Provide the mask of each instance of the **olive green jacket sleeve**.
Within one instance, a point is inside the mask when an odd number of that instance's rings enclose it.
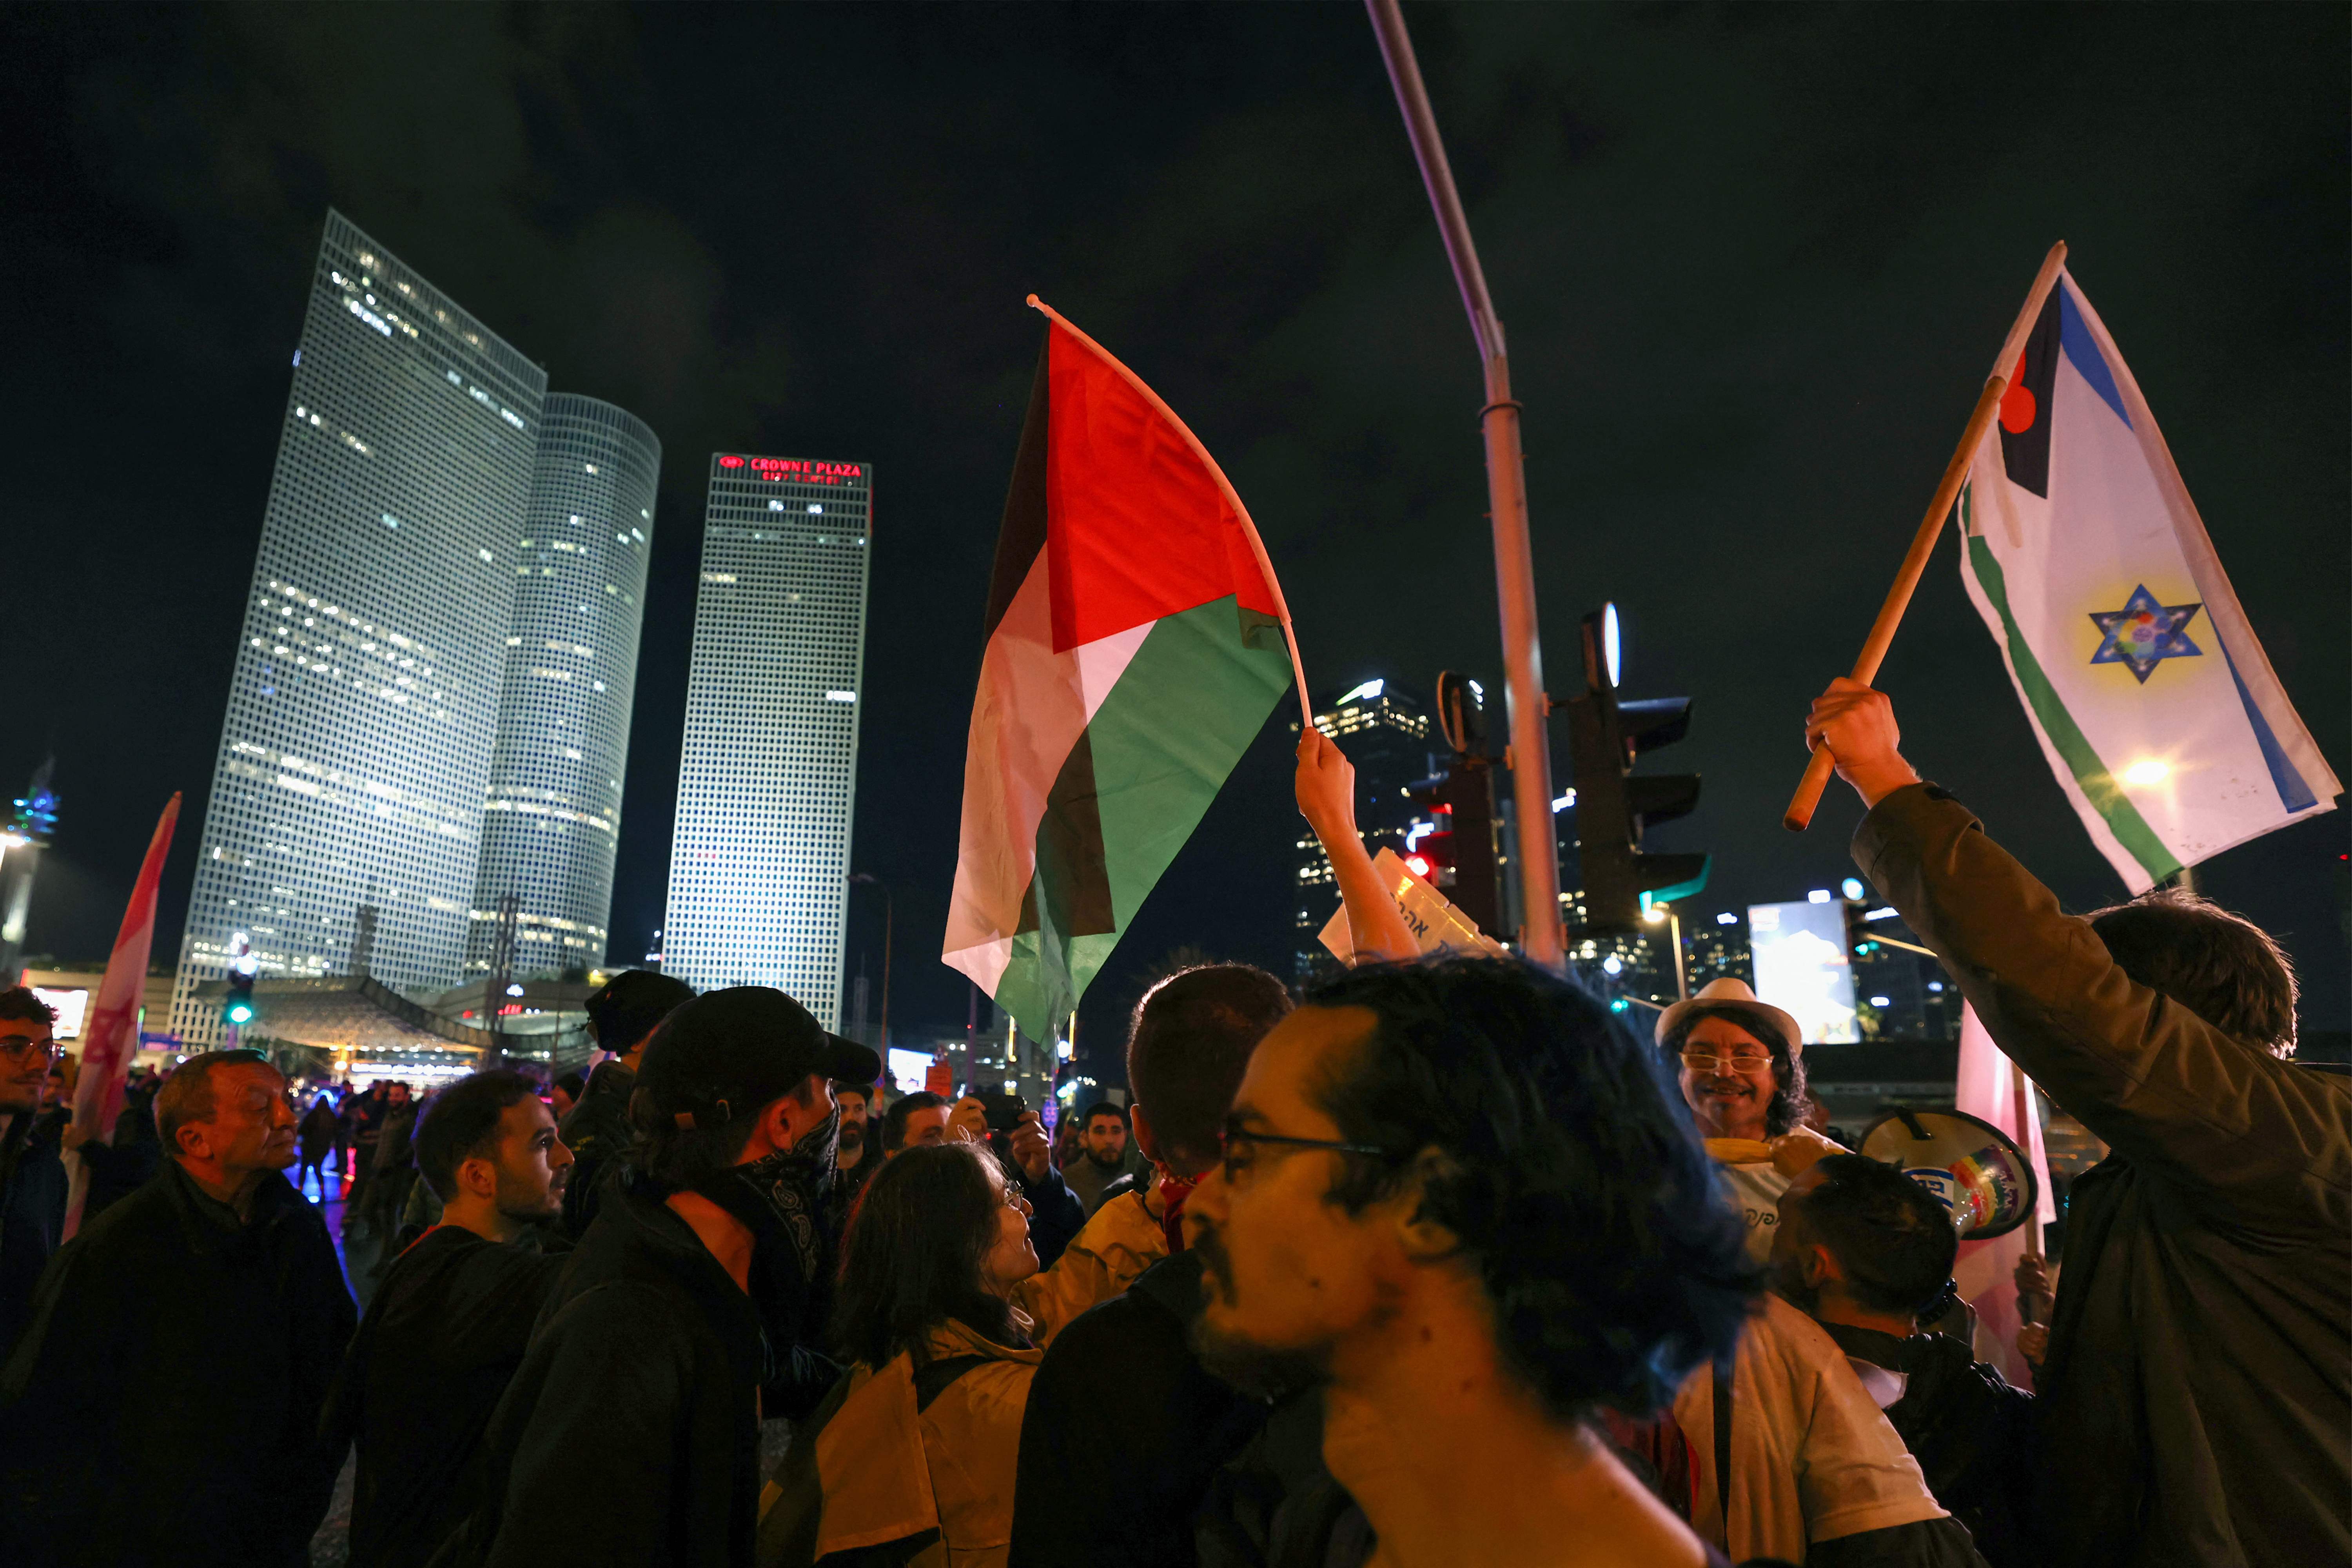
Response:
[[[2131,981],[2084,920],[2063,914],[2053,895],[1987,836],[1972,814],[1932,784],[1906,787],[1882,799],[1855,831],[1853,855],[1862,870],[1939,958],[1996,1042],[2066,1110],[2135,1164],[2159,1175],[2209,1221],[2250,1234],[2286,1239],[2319,1232],[2339,1237],[2352,1224],[2352,1090],[2341,1080],[2278,1058],[2226,1035],[2171,999]]]

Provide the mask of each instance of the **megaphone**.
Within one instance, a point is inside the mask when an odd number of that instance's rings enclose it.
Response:
[[[1962,1239],[1981,1240],[2003,1235],[2022,1226],[2038,1210],[2039,1186],[2031,1160],[2013,1140],[1993,1125],[1962,1111],[1895,1107],[1864,1130],[1858,1152],[1903,1171],[1946,1204]]]

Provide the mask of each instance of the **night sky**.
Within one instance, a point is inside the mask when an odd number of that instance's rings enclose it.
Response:
[[[1035,290],[1149,379],[1220,458],[1265,534],[1320,695],[1368,676],[1500,675],[1473,345],[1365,16],[1358,6],[682,6],[25,7],[0,24],[0,300],[6,305],[5,794],[54,748],[64,816],[33,908],[33,952],[102,955],[163,799],[187,792],[155,952],[175,952],[313,257],[331,204],[549,371],[552,385],[632,409],[666,444],[613,921],[614,959],[644,953],[665,892],[707,454],[722,448],[873,461],[878,479],[854,865],[898,889],[894,1024],[962,1023],[967,986],[939,961],[989,558],[1043,323],[1021,301]],[[2270,658],[2338,774],[2347,773],[2352,565],[2345,7],[1915,6],[1413,7],[1407,10],[1514,355],[1552,689],[1574,681],[1576,616],[1613,598],[1630,626],[1627,695],[1691,695],[1693,736],[1658,761],[1706,774],[1702,807],[1652,842],[1717,857],[1702,911],[1800,895],[1842,877],[1857,805],[1840,784],[1807,837],[1781,830],[1806,701],[1852,658],[2043,250],[2058,237],[2147,395]],[[2042,759],[1945,542],[1884,672],[1913,756],[2078,909],[2122,896]],[[1181,944],[1287,970],[1290,703],[1284,703],[1088,996],[1081,1043],[1108,1045],[1149,969]],[[2203,889],[2280,934],[2303,969],[2306,1028],[2347,1026],[2347,817],[2331,813],[2201,868]],[[880,915],[859,891],[849,962],[879,968]]]

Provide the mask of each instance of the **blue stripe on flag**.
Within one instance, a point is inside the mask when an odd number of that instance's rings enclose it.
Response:
[[[2071,289],[2062,287],[2059,292],[2061,310],[2061,341],[2063,353],[2087,383],[2129,428],[2132,425],[2111,372],[2074,301]]]
[[[2290,813],[2305,811],[2318,804],[2315,795],[2280,746],[2271,727],[2254,702],[2235,668],[2234,662],[2215,627],[2215,641],[2221,649],[2284,807]]]

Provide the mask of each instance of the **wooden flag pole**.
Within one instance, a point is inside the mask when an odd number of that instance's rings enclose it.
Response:
[[[1997,414],[2025,343],[2064,262],[2067,247],[2063,240],[2050,249],[1963,432],[1852,671],[1852,679],[1868,686],[1874,679],[1928,561],[1981,439]],[[1801,833],[1809,826],[1833,770],[1833,757],[1825,743],[1816,745],[1804,774],[1783,816],[1784,827]]]

